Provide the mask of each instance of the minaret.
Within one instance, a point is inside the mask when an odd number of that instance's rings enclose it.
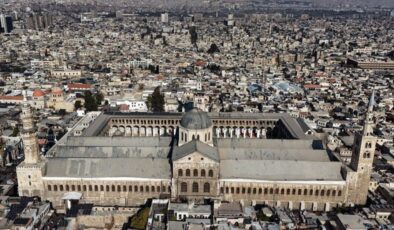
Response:
[[[24,162],[27,164],[35,164],[39,162],[39,154],[37,142],[37,139],[35,131],[35,127],[31,108],[26,98],[26,94],[24,91],[24,102],[23,100],[21,119],[23,127],[22,134],[21,134],[24,146],[24,154],[25,158]]]
[[[369,185],[373,162],[376,143],[377,140],[375,136],[373,136],[373,128],[374,124],[373,119],[373,108],[375,101],[375,93],[373,92],[370,99],[368,106],[367,112],[365,117],[364,126],[362,132],[356,132],[353,147],[353,151],[351,160],[350,165],[352,172],[348,174],[349,177],[347,178],[348,184],[348,202],[361,205],[366,203]]]

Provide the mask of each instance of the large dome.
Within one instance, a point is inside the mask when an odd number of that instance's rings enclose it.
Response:
[[[196,109],[192,109],[186,113],[185,114],[182,118],[180,123],[183,128],[190,129],[204,129],[208,128],[212,126],[212,122],[206,112],[200,111]]]

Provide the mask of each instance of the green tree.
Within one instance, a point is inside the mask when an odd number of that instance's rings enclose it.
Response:
[[[86,91],[84,97],[85,102],[84,107],[85,107],[87,111],[97,111],[98,107],[97,103],[95,98],[90,91]]]
[[[195,25],[194,27],[193,25],[192,28],[191,26],[189,30],[191,42],[192,44],[196,44],[198,36],[196,29]]]
[[[164,105],[165,103],[164,96],[160,91],[160,87],[156,87],[154,91],[151,95],[149,95],[146,103],[149,109],[154,112],[163,112],[164,110]]]
[[[219,53],[220,51],[218,47],[215,43],[212,43],[210,47],[207,52],[207,53],[211,54],[215,53]]]
[[[97,105],[101,105],[103,100],[104,100],[104,96],[101,92],[97,92],[95,95],[95,98]]]
[[[81,108],[82,106],[82,104],[80,100],[76,100],[78,101],[75,101],[74,106],[75,110],[77,110]]]
[[[11,136],[15,137],[19,135],[19,131],[20,132],[18,127],[16,125],[13,129],[13,134],[12,132]]]

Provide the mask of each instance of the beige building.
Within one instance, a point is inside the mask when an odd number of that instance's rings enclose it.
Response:
[[[324,148],[322,141],[306,136],[295,119],[283,114],[207,113],[194,109],[184,114],[174,113],[155,114],[151,113],[111,114],[89,113],[49,151],[46,158],[39,158],[31,122],[31,113],[26,103],[22,117],[24,126],[25,160],[17,169],[19,194],[25,196],[37,195],[52,202],[56,207],[72,202],[93,203],[97,205],[135,205],[144,203],[149,198],[170,198],[177,201],[192,200],[199,202],[204,200],[225,201],[239,201],[252,204],[262,203],[294,209],[329,210],[339,205],[348,205],[365,204],[367,196],[376,139],[372,134],[373,98],[371,99],[363,131],[356,136],[350,168],[343,164]],[[78,136],[74,136],[74,130],[78,130]]]

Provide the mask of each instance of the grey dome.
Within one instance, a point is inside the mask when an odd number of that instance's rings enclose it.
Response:
[[[212,122],[206,112],[200,111],[196,109],[192,109],[186,113],[185,114],[182,118],[180,123],[183,128],[190,129],[204,129],[208,128],[212,126]]]

